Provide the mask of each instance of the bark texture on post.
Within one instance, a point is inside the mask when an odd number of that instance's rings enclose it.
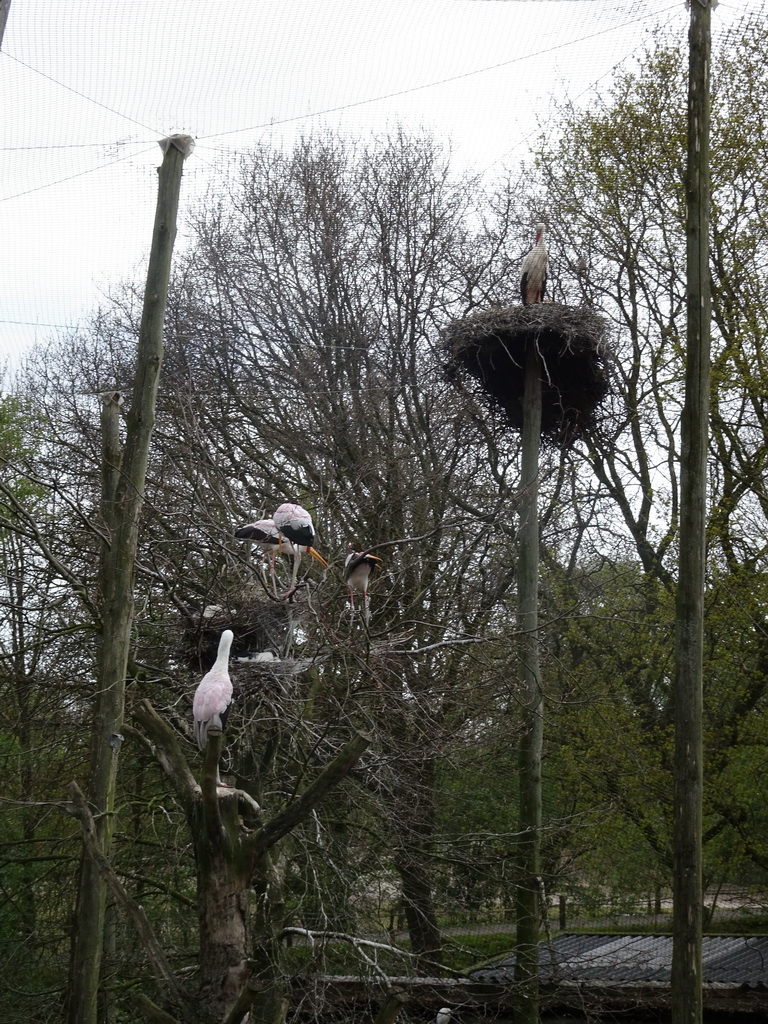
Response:
[[[516,993],[515,1014],[517,1024],[539,1024],[539,959],[538,944],[540,929],[540,835],[542,818],[541,763],[543,736],[543,715],[539,660],[538,607],[539,545],[538,501],[542,406],[540,358],[533,342],[527,353],[523,412],[520,513],[520,546],[518,568],[518,625],[520,633],[521,701],[523,716],[523,734],[519,755],[519,796],[520,800],[516,913],[517,920],[515,986]]]
[[[91,748],[90,775],[87,797],[95,820],[97,845],[108,860],[111,851],[116,777],[124,710],[125,684],[134,612],[133,593],[138,532],[163,350],[163,330],[184,154],[174,145],[168,146],[160,169],[157,205],[136,362],[135,387],[127,423],[125,447],[121,458],[118,437],[119,395],[104,396],[102,423],[103,434],[102,515],[109,539],[102,551],[99,579],[100,585],[101,634]],[[78,898],[71,953],[67,1016],[69,1024],[96,1024],[107,888],[95,862],[84,852],[81,859]]]
[[[710,0],[695,0],[690,4],[687,197],[687,348],[685,401],[681,421],[681,458],[680,545],[677,609],[675,693],[675,791],[673,909],[672,1024],[698,1024],[703,1018],[701,943],[702,939],[703,647],[709,390],[710,384],[709,188],[710,48]]]

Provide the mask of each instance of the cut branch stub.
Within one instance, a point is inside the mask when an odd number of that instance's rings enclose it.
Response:
[[[596,412],[609,390],[610,349],[606,340],[606,321],[592,310],[550,303],[497,308],[478,312],[449,326],[444,335],[444,345],[448,358],[445,372],[454,380],[461,370],[474,379],[491,408],[501,411],[510,426],[521,430],[523,419],[523,398],[526,358],[530,348],[535,347],[540,357],[542,373],[542,439],[563,448],[569,447],[580,437],[594,429]]]

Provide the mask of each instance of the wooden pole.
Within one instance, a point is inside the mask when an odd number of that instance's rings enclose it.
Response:
[[[10,9],[11,0],[0,0],[0,49],[1,51],[6,26]]]
[[[534,343],[528,349],[524,389],[521,470],[520,548],[517,577],[518,583],[518,624],[520,635],[523,732],[519,754],[519,832],[517,854],[515,1005],[515,1024],[539,1024],[539,958],[540,912],[539,903],[541,826],[542,820],[541,765],[543,737],[543,704],[540,678],[538,616],[539,544],[538,502],[542,407],[540,359]]]
[[[91,742],[91,756],[88,801],[95,820],[96,842],[107,860],[111,851],[116,780],[124,710],[125,684],[134,613],[133,593],[139,521],[141,512],[163,350],[162,337],[184,155],[183,144],[163,140],[165,156],[159,171],[158,198],[137,354],[134,394],[127,420],[125,450],[120,456],[118,438],[119,395],[103,398],[102,512],[109,539],[102,551],[100,574],[101,637]],[[77,907],[71,948],[67,1017],[69,1024],[96,1024],[107,888],[94,860],[84,852],[81,858]]]
[[[692,0],[689,37],[688,143],[686,188],[687,204],[687,348],[685,398],[681,424],[681,477],[679,565],[676,617],[675,726],[675,771],[673,913],[672,1024],[699,1024],[702,1019],[702,931],[703,657],[708,429],[710,376],[709,159],[711,20],[710,0]]]

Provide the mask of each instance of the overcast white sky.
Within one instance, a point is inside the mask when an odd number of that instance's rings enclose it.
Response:
[[[179,130],[197,137],[197,149],[185,164],[179,245],[184,241],[183,212],[205,191],[216,166],[261,140],[288,145],[301,133],[329,128],[363,138],[401,125],[414,131],[425,127],[452,144],[457,166],[495,174],[503,165],[519,161],[551,111],[553,97],[586,100],[594,83],[605,83],[613,67],[631,60],[655,25],[685,33],[689,15],[682,0],[205,0],[67,0],[12,0],[0,66],[0,354],[17,354],[60,328],[84,322],[113,282],[142,274],[151,235],[160,152],[155,140]],[[717,31],[765,0],[722,0],[712,22]]]

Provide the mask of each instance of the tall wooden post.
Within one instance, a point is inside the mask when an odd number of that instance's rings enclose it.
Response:
[[[687,348],[685,398],[681,424],[681,492],[679,576],[676,613],[675,730],[675,788],[673,912],[672,1024],[698,1024],[702,1019],[702,830],[703,756],[702,729],[703,705],[703,651],[710,346],[709,209],[710,40],[711,0],[693,0],[690,11],[687,180]]]
[[[11,0],[0,0],[0,48],[1,50],[4,36],[5,29],[9,15]]]
[[[125,451],[120,454],[118,432],[119,394],[103,396],[102,428],[103,432],[102,513],[110,540],[103,548],[100,567],[101,636],[91,742],[89,805],[94,816],[99,849],[108,857],[111,849],[116,779],[124,709],[125,683],[134,613],[133,594],[138,533],[163,351],[162,338],[184,156],[192,144],[186,135],[161,142],[165,155],[159,171],[158,198],[136,361],[134,394],[127,420]],[[97,865],[84,849],[81,860],[77,908],[73,931],[67,1013],[68,1024],[96,1024],[98,987],[101,963],[107,892]]]
[[[543,735],[543,702],[540,677],[538,615],[539,541],[538,503],[542,408],[540,358],[533,340],[528,349],[524,388],[521,469],[520,545],[517,577],[518,587],[518,626],[520,634],[523,733],[519,755],[519,834],[517,842],[517,864],[515,1002],[515,1024],[538,1024],[539,1016],[540,852],[542,815],[541,770]]]

